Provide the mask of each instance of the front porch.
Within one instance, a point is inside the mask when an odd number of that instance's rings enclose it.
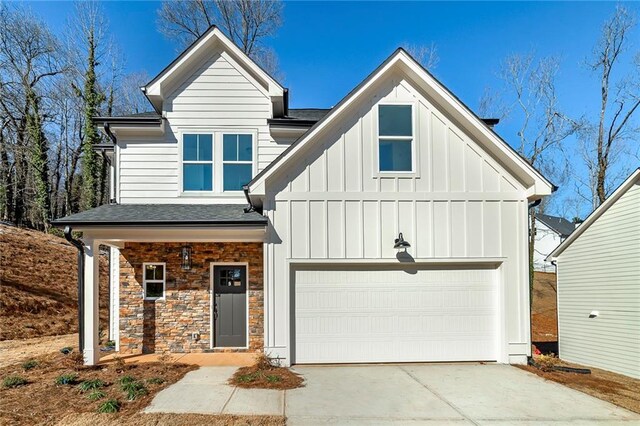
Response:
[[[94,365],[100,361],[98,306],[98,255],[100,245],[109,246],[111,251],[110,320],[110,340],[114,340],[116,353],[119,357],[148,354],[168,354],[181,357],[186,354],[246,353],[254,354],[264,349],[263,246],[267,219],[255,212],[244,213],[242,205],[185,205],[158,206],[110,205],[87,211],[58,221],[57,225],[67,225],[65,232],[71,240],[71,226],[83,233],[81,241],[73,240],[83,255],[79,267],[84,269],[81,282],[81,334],[85,364]],[[206,363],[230,362],[231,357],[208,357]],[[151,210],[155,216],[149,217]]]

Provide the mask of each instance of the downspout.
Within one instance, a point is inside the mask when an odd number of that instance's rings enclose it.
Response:
[[[243,187],[243,191],[248,204],[248,206],[244,208],[244,213],[254,212],[263,213],[257,209],[250,198],[249,193],[249,189],[248,185],[244,185]]]
[[[532,301],[533,278],[533,274],[530,269],[529,270],[529,290],[530,288],[529,295],[530,299],[529,304],[530,309],[529,316],[529,335],[532,336],[532,329],[531,312],[533,300]],[[528,211],[536,207],[541,203],[542,199],[540,198],[528,204]],[[529,231],[529,239],[535,238],[535,224],[531,222],[531,228]],[[527,361],[531,366],[534,361],[532,356],[530,356]],[[532,259],[531,254],[529,254],[529,262],[531,263]],[[530,264],[529,267],[530,268],[534,268],[532,264]],[[531,244],[529,241],[529,248],[531,248]],[[533,344],[532,340],[530,343]]]
[[[83,354],[84,344],[84,268],[84,244],[78,240],[73,238],[72,233],[72,229],[69,225],[64,228],[64,235],[66,240],[76,247],[78,252],[77,257],[77,262],[78,276],[77,280],[78,290],[78,320],[79,342],[79,352]]]
[[[111,167],[111,173],[110,180],[111,190],[112,192],[109,194],[113,196],[109,199],[109,204],[117,204],[116,193],[116,179],[117,179],[115,167],[110,161],[109,164]],[[110,125],[107,121],[103,125],[104,131],[114,145],[117,145],[117,138],[110,129]],[[104,150],[102,154],[106,161],[107,159]],[[115,155],[115,148],[114,150],[114,157]]]

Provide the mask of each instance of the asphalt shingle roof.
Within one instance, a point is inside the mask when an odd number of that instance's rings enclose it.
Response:
[[[536,216],[539,220],[558,233],[562,236],[565,237],[571,234],[575,229],[575,225],[571,222],[561,217],[552,216],[538,213]]]
[[[244,213],[245,205],[237,204],[132,204],[109,204],[52,221],[55,226],[75,225],[114,226],[133,226],[138,225],[155,226],[208,225],[212,226],[231,225],[267,225],[267,218],[256,212]]]
[[[294,119],[302,120],[317,121],[329,113],[328,112],[332,109],[329,109],[307,108],[305,109],[289,109],[287,118]]]

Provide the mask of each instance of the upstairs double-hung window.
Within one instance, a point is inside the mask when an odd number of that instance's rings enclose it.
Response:
[[[413,132],[413,118],[412,105],[378,105],[378,118],[379,172],[413,172],[413,143],[414,139]]]
[[[209,134],[185,134],[183,137],[183,191],[213,191],[213,135]]]
[[[251,134],[223,134],[223,191],[239,191],[252,179],[253,163],[253,143]]]

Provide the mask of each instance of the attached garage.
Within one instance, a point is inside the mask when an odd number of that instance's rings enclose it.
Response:
[[[293,363],[357,363],[380,362],[479,361],[493,361],[498,360],[499,296],[496,266],[458,266],[436,267],[396,266],[344,266],[298,267],[293,271],[295,299],[293,327]]]

